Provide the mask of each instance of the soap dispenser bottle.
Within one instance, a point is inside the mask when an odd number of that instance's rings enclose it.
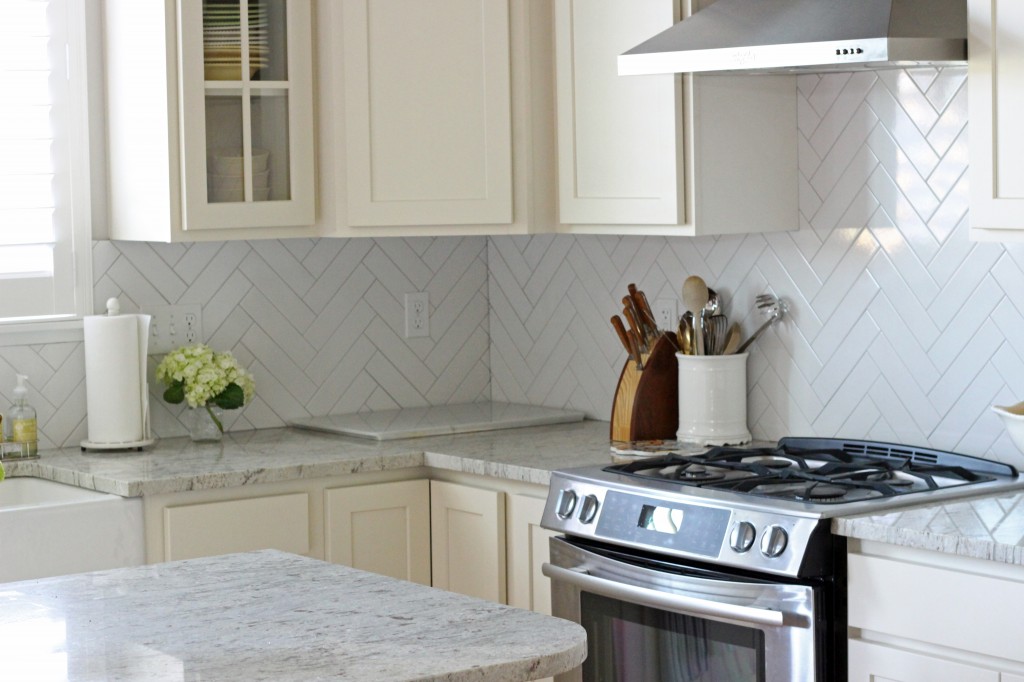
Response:
[[[6,423],[9,429],[9,441],[21,444],[21,456],[35,456],[38,451],[38,443],[36,410],[28,404],[27,399],[28,390],[25,384],[28,376],[19,374],[17,378],[17,385],[14,390],[15,400],[8,413]]]

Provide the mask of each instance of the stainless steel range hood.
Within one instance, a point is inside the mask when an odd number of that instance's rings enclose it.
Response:
[[[619,75],[694,72],[812,72],[959,64],[966,62],[967,13],[965,0],[720,0],[618,57]]]

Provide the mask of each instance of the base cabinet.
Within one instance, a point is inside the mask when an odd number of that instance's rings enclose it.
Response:
[[[443,481],[431,481],[431,508],[430,512],[433,585],[451,591],[501,603],[506,602],[505,529],[504,493]]]
[[[541,566],[549,560],[549,539],[557,533],[539,527],[546,499],[519,494],[510,494],[507,498],[508,580],[508,605],[551,615],[551,594],[550,579],[541,573]]]
[[[325,557],[327,561],[426,585],[431,585],[430,514],[430,483],[426,480],[413,480],[352,487],[331,488],[325,491]]]
[[[554,534],[540,527],[547,486],[437,471],[438,481],[425,478],[423,469],[406,472],[383,472],[149,496],[143,497],[146,561],[150,563],[265,549],[279,549],[543,613],[550,614],[550,580],[541,574],[541,565],[548,560],[548,539]]]
[[[1023,567],[865,541],[850,541],[848,564],[849,681],[859,682],[1024,682],[1024,650],[1020,646],[1020,605],[1024,603],[1024,571]]]
[[[308,555],[310,551],[309,522],[309,497],[305,492],[281,495],[172,506],[163,508],[164,561],[173,561],[222,554],[267,549],[276,549],[297,554]]]

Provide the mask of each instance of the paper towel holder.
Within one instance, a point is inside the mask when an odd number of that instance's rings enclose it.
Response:
[[[155,443],[157,439],[150,437],[149,429],[148,395],[143,395],[143,423],[144,439],[125,441],[98,442],[85,439],[80,442],[81,451],[92,450],[102,450],[106,451],[117,450],[131,450],[140,451],[145,447]],[[121,310],[118,298],[113,297],[106,300],[106,316],[118,316]],[[145,347],[149,340],[143,336],[141,352],[142,358],[146,358]],[[142,328],[148,332],[149,316],[144,316],[146,321]],[[143,387],[145,392],[146,383],[143,378]]]

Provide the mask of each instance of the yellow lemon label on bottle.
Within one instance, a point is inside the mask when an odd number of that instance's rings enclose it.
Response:
[[[37,441],[37,423],[35,419],[12,419],[12,441],[25,443]]]

